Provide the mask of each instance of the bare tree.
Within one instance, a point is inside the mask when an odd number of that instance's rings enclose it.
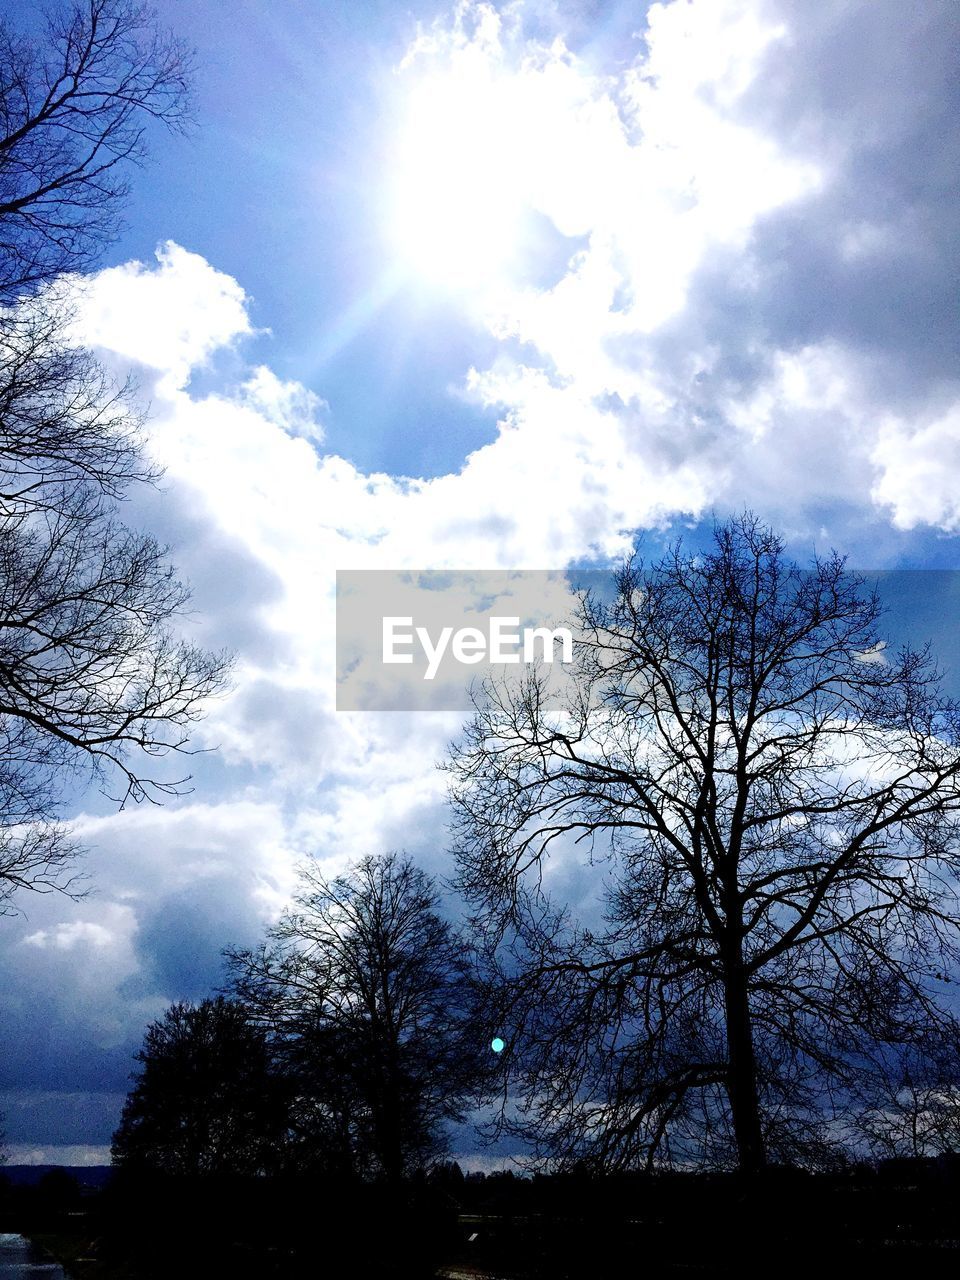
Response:
[[[957,960],[958,711],[938,690],[938,675],[928,653],[882,648],[880,602],[835,554],[804,571],[786,559],[781,539],[748,515],[715,528],[713,549],[696,556],[678,546],[653,567],[634,559],[618,576],[612,604],[588,595],[583,601],[581,659],[571,693],[551,696],[539,674],[519,686],[488,685],[450,762],[460,883],[493,941],[513,1082],[525,1103],[516,1126],[538,1138],[549,1155],[622,1167],[674,1156],[760,1169],[768,1158],[806,1159],[831,1147],[831,1111],[847,1105],[883,1057],[952,1022],[937,997],[938,979]],[[603,869],[602,909],[584,923],[547,900],[540,881],[551,858],[574,861],[578,847]]]
[[[146,461],[143,451],[143,416],[134,408],[131,383],[117,385],[89,351],[71,335],[71,307],[64,290],[47,287],[42,293],[0,313],[0,517],[9,523],[27,515],[69,507],[80,488],[95,489],[105,498],[120,499],[131,482],[156,480],[158,471]]]
[[[150,8],[121,0],[88,0],[51,9],[41,34],[26,38],[0,21],[0,453],[2,514],[20,514],[58,500],[58,490],[72,492],[79,480],[93,482],[102,493],[118,498],[129,481],[156,476],[141,454],[140,416],[132,411],[126,387],[117,388],[71,332],[71,291],[57,277],[88,268],[119,226],[120,211],[129,187],[129,167],[145,159],[145,129],[152,119],[178,130],[188,121],[190,56],[182,42],[161,31]]]
[[[61,406],[65,424],[58,443],[56,416],[27,418],[37,424],[33,443],[10,412],[0,427],[0,660],[0,904],[18,887],[68,887],[72,848],[55,819],[69,780],[88,770],[120,802],[175,795],[189,779],[184,773],[157,773],[158,758],[189,751],[189,731],[199,718],[205,701],[224,687],[229,667],[226,655],[209,653],[177,636],[172,627],[183,614],[190,596],[169,565],[166,550],[148,535],[129,531],[118,518],[114,496],[123,483],[148,472],[134,446],[139,425],[115,399],[107,409],[95,373],[76,394],[91,408],[86,421],[79,423],[79,405]],[[23,384],[9,396],[16,401],[34,392]],[[2,448],[4,427],[12,433],[12,448]],[[39,435],[47,436],[42,451],[35,442]]]
[[[162,549],[151,537],[130,532],[100,506],[99,495],[81,488],[62,509],[28,518],[0,520],[0,884],[0,904],[17,888],[74,888],[69,870],[75,849],[56,819],[69,780],[89,772],[121,803],[177,794],[189,780],[183,773],[164,776],[155,771],[159,756],[189,752],[189,733],[207,699],[224,686],[227,660],[177,637],[168,626],[186,605],[187,591],[174,577]]]
[[[161,32],[150,9],[122,0],[90,0],[50,10],[41,39],[27,38],[0,24],[0,301],[7,301],[67,270],[84,270],[98,249],[117,229],[120,204],[128,189],[128,166],[143,159],[146,125],[151,118],[178,129],[187,121],[189,56],[182,43]]]
[[[901,1158],[922,1159],[951,1153],[960,1155],[960,1043],[933,1039],[921,1042],[898,1055],[878,1073],[877,1085],[869,1104],[855,1116],[855,1130],[866,1143],[872,1156],[879,1159]]]
[[[189,596],[154,539],[124,527],[117,506],[132,482],[155,480],[157,472],[143,454],[142,417],[133,407],[129,386],[116,386],[71,329],[70,284],[53,279],[57,272],[84,267],[115,225],[129,162],[142,157],[145,122],[154,117],[174,126],[183,120],[186,59],[179,43],[159,33],[148,11],[117,0],[93,0],[51,13],[43,36],[30,40],[0,29],[0,911],[19,888],[76,890],[73,863],[76,850],[57,818],[78,775],[91,772],[117,801],[155,799],[177,792],[188,778],[157,775],[157,758],[189,750],[188,734],[208,697],[223,688],[229,663],[175,636]]]
[[[438,915],[439,896],[431,879],[404,856],[365,857],[351,873],[328,882],[312,864],[303,868],[295,905],[270,933],[268,946],[231,954],[236,996],[279,1037],[302,1083],[301,1102],[304,1118],[321,1116],[324,1135],[339,1134],[340,1149],[352,1148],[354,1170],[379,1174],[394,1180],[423,1162],[436,1146],[442,1121],[459,1117],[463,1101],[478,1085],[479,1046],[469,1020],[470,994],[465,948],[453,928]]]

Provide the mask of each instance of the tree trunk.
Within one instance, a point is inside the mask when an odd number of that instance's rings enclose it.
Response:
[[[740,1170],[749,1173],[761,1171],[767,1162],[761,1123],[755,1058],[746,978],[741,955],[737,954],[728,966],[725,982],[725,1003],[728,1058],[728,1075],[727,1090],[731,1109]]]
[[[395,1102],[388,1098],[379,1126],[379,1138],[380,1158],[386,1179],[392,1185],[400,1184],[403,1176],[403,1153]]]
[[[396,1056],[392,1046],[388,1046],[388,1061],[380,1064],[376,1103],[374,1110],[375,1131],[378,1155],[386,1180],[393,1185],[402,1181],[404,1166],[402,1122],[399,1091],[396,1076]]]

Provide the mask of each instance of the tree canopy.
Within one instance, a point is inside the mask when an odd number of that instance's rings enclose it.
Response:
[[[443,1121],[460,1117],[462,1104],[480,1085],[480,1047],[470,1018],[472,993],[464,942],[439,912],[439,894],[432,880],[403,855],[364,857],[349,873],[329,880],[312,863],[304,867],[294,903],[257,950],[231,952],[234,994],[274,1038],[276,1047],[298,1084],[299,1128],[303,1154],[308,1161],[319,1148],[340,1153],[338,1158],[355,1172],[397,1178],[424,1163],[437,1150]]]
[[[263,1032],[251,1025],[242,1006],[221,996],[195,1004],[175,1003],[160,1020],[150,1024],[137,1059],[141,1065],[113,1141],[113,1162],[126,1169],[179,1175],[258,1174],[275,1168],[285,1131],[284,1087],[272,1069],[271,1056]]]

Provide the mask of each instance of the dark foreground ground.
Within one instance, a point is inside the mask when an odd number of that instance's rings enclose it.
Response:
[[[50,1175],[36,1187],[7,1187],[0,1198],[0,1231],[19,1231],[45,1243],[79,1280],[254,1280],[285,1278],[415,1280],[493,1276],[519,1280],[604,1280],[625,1277],[724,1277],[804,1275],[859,1277],[891,1275],[960,1276],[960,1159],[932,1164],[904,1164],[828,1177],[778,1169],[750,1182],[731,1175],[653,1175],[593,1180],[583,1177],[423,1181],[397,1190],[318,1181],[136,1182],[114,1179],[105,1189],[80,1189],[69,1176]]]

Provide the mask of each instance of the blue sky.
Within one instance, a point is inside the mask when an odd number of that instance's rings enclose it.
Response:
[[[446,296],[421,297],[413,284],[390,293],[382,282],[390,268],[375,192],[388,157],[396,99],[396,72],[418,23],[443,11],[436,3],[409,5],[390,3],[255,4],[228,6],[210,1],[196,4],[163,3],[158,12],[197,49],[202,70],[197,79],[197,116],[202,125],[187,140],[157,136],[153,163],[137,180],[126,234],[113,251],[114,261],[151,256],[158,242],[173,238],[242,282],[251,299],[251,320],[272,333],[245,346],[244,360],[263,359],[283,378],[294,378],[316,389],[328,403],[327,446],[367,469],[431,476],[456,468],[471,449],[494,438],[497,415],[458,403],[448,392],[476,356],[483,337]]]
[[[83,333],[118,374],[133,370],[151,407],[150,448],[167,469],[163,492],[134,495],[129,517],[167,537],[194,590],[196,635],[237,652],[237,688],[206,719],[194,794],[162,808],[118,813],[94,793],[77,797],[75,818],[95,893],[81,903],[34,897],[0,933],[7,982],[0,1006],[7,1139],[14,1160],[102,1160],[145,1024],[176,998],[202,996],[218,979],[221,947],[252,941],[288,899],[298,860],[315,855],[333,872],[366,853],[406,846],[431,872],[448,873],[442,781],[433,766],[457,727],[455,717],[337,714],[333,705],[333,573],[338,568],[543,568],[614,563],[642,530],[655,546],[682,532],[696,544],[713,517],[750,506],[782,530],[798,558],[835,546],[864,569],[960,569],[960,391],[956,281],[958,134],[955,5],[827,0],[674,0],[650,6],[541,0],[489,3],[163,3],[160,15],[197,49],[197,130],[187,138],[154,136],[150,165],[135,175],[126,231],[85,286]],[[923,627],[950,657],[957,608],[952,574],[890,577],[893,632]],[[587,893],[589,872],[569,866],[563,882]]]

